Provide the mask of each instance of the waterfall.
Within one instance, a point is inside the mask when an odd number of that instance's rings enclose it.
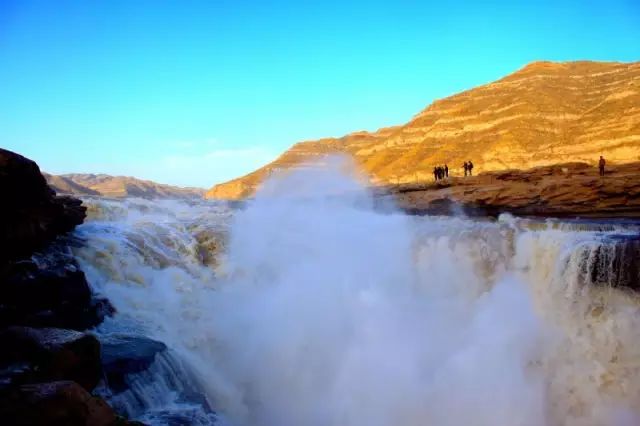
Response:
[[[633,290],[638,288],[637,244],[638,224],[629,222],[543,221],[502,216],[496,221],[471,220],[463,217],[414,217],[389,209],[380,211],[361,184],[336,172],[308,171],[272,181],[242,209],[220,202],[85,199],[91,217],[76,233],[86,243],[74,252],[95,291],[108,297],[119,313],[100,327],[98,333],[128,332],[141,334],[166,343],[170,350],[158,356],[153,368],[130,379],[128,394],[111,396],[115,406],[133,417],[171,424],[171,412],[188,412],[194,425],[214,421],[206,407],[216,410],[219,423],[234,425],[527,425],[631,425],[640,423],[640,298]]]

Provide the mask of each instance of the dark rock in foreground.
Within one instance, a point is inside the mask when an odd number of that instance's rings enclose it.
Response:
[[[100,354],[100,342],[92,335],[70,330],[47,328],[38,329],[25,327],[11,327],[0,332],[0,343],[3,349],[0,355],[0,365],[5,367],[19,363],[28,363],[28,368],[23,375],[18,378],[21,382],[32,383],[62,380],[71,380],[76,382],[88,391],[93,390],[102,377],[102,370]]]
[[[43,247],[59,235],[70,231],[83,222],[86,209],[80,200],[65,196],[56,196],[54,191],[49,188],[36,163],[11,151],[0,149],[0,197],[3,207],[0,211],[0,265],[7,260],[30,256],[34,251]]]
[[[36,163],[16,153],[0,149],[0,198],[4,206],[0,211],[0,327],[19,325],[37,327],[53,327],[83,330],[93,327],[100,323],[106,315],[113,313],[113,309],[107,301],[94,298],[83,273],[76,264],[66,241],[60,239],[84,221],[86,209],[81,201],[71,197],[58,197],[48,186]]]
[[[56,382],[25,385],[0,394],[0,422],[5,425],[22,426],[44,426],[55,425],[78,426],[101,426],[140,425],[136,422],[129,422],[118,417],[105,401],[98,397],[91,396],[88,392],[76,383],[69,381],[56,381]]]
[[[77,265],[68,247],[62,242],[57,242],[48,248],[46,255],[35,254],[31,259],[15,261],[5,265],[4,270],[0,275],[0,327],[19,325],[35,327],[52,327],[85,330],[101,323],[105,316],[112,314],[114,310],[107,300],[94,297],[84,274]]]
[[[83,273],[75,262],[65,235],[84,221],[86,209],[81,201],[71,197],[59,197],[49,188],[36,163],[10,151],[0,149],[0,289],[0,425],[107,425],[132,424],[117,417],[104,401],[89,394],[103,377],[100,354],[100,344],[94,336],[67,329],[84,330],[95,326],[114,311],[107,300],[94,297]]]

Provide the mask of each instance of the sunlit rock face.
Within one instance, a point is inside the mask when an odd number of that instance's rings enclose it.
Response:
[[[640,162],[608,166],[605,177],[600,177],[596,168],[584,163],[568,163],[550,166],[543,166],[525,170],[511,170],[487,172],[475,177],[456,177],[436,182],[403,184],[377,188],[377,193],[381,200],[391,198],[405,211],[417,214],[430,214],[453,215],[460,213],[476,216],[496,216],[506,212],[522,216],[602,218],[640,218]]]
[[[462,162],[472,159],[477,172],[515,168],[522,169],[559,163],[580,161],[595,164],[601,154],[610,162],[627,162],[640,160],[640,63],[584,62],[535,62],[500,80],[434,102],[405,125],[381,129],[375,132],[357,132],[345,136],[298,143],[272,163],[245,176],[213,187],[207,194],[207,198],[238,199],[252,195],[259,184],[268,176],[279,170],[306,164],[324,154],[337,151],[351,154],[375,184],[419,182],[432,179],[433,166],[447,163],[455,176],[462,174]]]

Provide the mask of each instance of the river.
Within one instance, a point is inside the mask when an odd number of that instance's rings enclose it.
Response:
[[[121,413],[155,424],[214,424],[238,426],[366,426],[470,425],[551,426],[640,425],[640,297],[631,289],[638,281],[635,252],[626,245],[634,243],[640,226],[629,222],[531,220],[503,215],[497,220],[474,220],[463,217],[408,216],[388,205],[383,210],[357,181],[337,173],[299,174],[276,180],[243,206],[211,201],[158,201],[85,198],[90,218],[75,232],[85,243],[74,252],[95,291],[109,298],[118,312],[95,331],[101,336],[124,332],[144,335],[168,344],[169,350],[158,356],[150,371],[130,376],[129,391],[108,396]]]

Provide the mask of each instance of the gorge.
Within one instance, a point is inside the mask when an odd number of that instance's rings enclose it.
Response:
[[[0,358],[0,420],[8,424],[193,425],[252,426],[380,426],[397,425],[630,426],[640,423],[640,351],[636,343],[640,327],[640,179],[637,174],[640,142],[640,69],[637,63],[533,63],[505,79],[434,103],[405,126],[298,144],[273,163],[251,174],[213,188],[203,200],[196,189],[180,191],[145,181],[97,175],[43,176],[34,161],[0,149],[0,194],[4,202],[0,254],[0,339],[5,349]],[[473,158],[481,175],[432,181],[432,164],[457,163]],[[599,177],[592,161],[603,151],[610,163],[605,176]]]
[[[636,346],[640,301],[638,297],[638,223],[621,221],[568,221],[516,218],[505,214],[494,220],[436,216],[407,216],[389,205],[382,209],[371,194],[338,166],[325,170],[305,170],[268,182],[254,199],[239,209],[220,201],[152,203],[140,200],[88,201],[90,217],[77,231],[86,244],[74,252],[93,287],[110,298],[118,313],[99,332],[127,328],[166,343],[175,357],[186,364],[192,383],[218,413],[217,421],[224,425],[385,425],[394,424],[417,425],[633,425],[640,419],[640,381]],[[192,405],[164,400],[161,409],[150,404],[140,418],[160,425],[170,411],[195,413]],[[212,241],[216,241],[216,262],[207,261],[201,253],[212,250]],[[138,389],[148,393],[158,379],[147,378]]]

